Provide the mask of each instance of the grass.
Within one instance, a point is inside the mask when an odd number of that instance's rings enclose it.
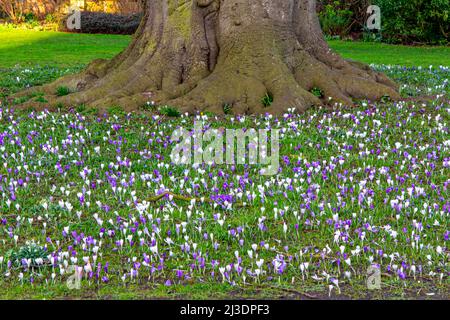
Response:
[[[180,111],[178,111],[175,107],[167,106],[163,106],[159,108],[159,112],[163,115],[170,117],[178,117],[181,115]]]
[[[0,202],[0,298],[29,298],[40,299],[63,298],[107,299],[176,298],[327,298],[422,298],[447,297],[449,288],[448,267],[449,162],[449,124],[450,104],[441,97],[450,97],[449,68],[386,66],[378,63],[399,64],[407,60],[398,53],[389,57],[390,46],[370,44],[380,55],[369,62],[402,84],[402,94],[406,97],[433,95],[425,102],[377,103],[362,101],[354,108],[336,111],[317,108],[301,115],[291,114],[283,118],[201,116],[206,125],[216,128],[281,128],[280,171],[274,178],[260,175],[260,166],[201,165],[197,167],[173,165],[170,156],[175,144],[171,137],[176,127],[192,128],[194,119],[169,108],[161,110],[145,105],[145,113],[125,114],[119,107],[111,107],[108,114],[99,117],[83,106],[59,113],[13,111],[13,105],[2,104],[0,108]],[[23,31],[9,51],[0,50],[0,98],[28,86],[44,83],[65,74],[77,71],[91,59],[111,56],[125,46],[125,42],[106,52],[92,52],[82,45],[79,52],[69,52],[68,44],[45,47],[50,39],[62,37],[92,46],[107,42],[108,36],[61,34]],[[381,291],[367,291],[367,268],[374,263],[382,269]],[[72,275],[67,268],[74,263],[85,268],[80,290],[68,290],[65,281]],[[36,56],[22,57],[17,52],[26,41]],[[367,45],[355,43],[349,57],[356,59]],[[167,189],[179,196],[167,195],[156,200],[155,195]],[[433,50],[433,64],[437,66],[441,53]],[[405,52],[416,53],[427,48],[404,48]],[[60,50],[79,57],[68,59]],[[348,46],[342,42],[332,42],[333,46]],[[65,88],[59,88],[61,96],[67,93]]]
[[[89,299],[132,300],[141,299],[190,299],[194,300],[215,299],[274,299],[325,299],[330,297],[325,292],[321,292],[321,286],[311,284],[301,290],[277,285],[271,286],[232,286],[226,283],[222,284],[199,284],[164,286],[153,284],[140,285],[132,284],[114,286],[104,285],[93,287],[82,287],[78,290],[71,290],[63,283],[57,283],[46,285],[36,285],[25,283],[19,286],[0,281],[0,299],[17,300],[37,299],[41,300],[62,299]],[[387,281],[383,286],[383,290],[373,291],[369,294],[365,290],[365,283],[342,287],[340,296],[333,295],[332,298],[339,299],[365,298],[378,299],[411,299],[424,288],[420,284],[412,283],[402,287],[397,281]],[[432,295],[424,296],[416,295],[426,299],[446,299],[445,295]],[[364,294],[354,295],[356,290],[361,290]],[[441,286],[435,289],[444,291],[446,286]]]
[[[272,94],[268,93],[267,92],[263,98],[262,98],[261,102],[264,107],[269,107],[271,106],[273,102],[273,98]]]
[[[313,89],[312,87],[311,93],[312,93],[317,97],[321,98],[323,97],[323,93],[321,89],[316,87],[314,87]]]
[[[18,64],[23,66],[50,65],[53,67],[71,67],[86,64],[97,58],[111,58],[126,47],[130,43],[131,36],[111,35],[98,35],[54,32],[50,31],[37,31],[14,29],[2,29],[0,25],[0,68],[11,68]]]
[[[431,65],[436,66],[450,66],[450,47],[446,46],[410,46],[392,45],[379,43],[363,42],[357,42],[333,40],[329,42],[330,47],[340,54],[345,58],[360,61],[369,64],[396,65],[400,65],[408,67],[418,66],[427,67]]]
[[[56,95],[59,96],[65,96],[69,94],[70,94],[70,89],[67,87],[58,87],[56,91]]]

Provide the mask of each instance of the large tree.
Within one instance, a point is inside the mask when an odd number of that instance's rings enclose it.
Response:
[[[119,106],[128,111],[137,109],[149,101],[175,107],[184,112],[207,111],[222,114],[225,106],[235,114],[248,113],[267,113],[280,114],[290,108],[303,111],[312,106],[325,103],[310,91],[315,87],[323,91],[323,100],[351,105],[352,98],[377,100],[385,96],[398,98],[397,85],[383,75],[373,71],[368,66],[355,62],[347,61],[331,51],[324,38],[316,12],[316,0],[145,0],[143,19],[129,47],[111,60],[95,60],[82,73],[65,77],[49,85],[31,90],[45,92],[51,105],[73,105],[84,104],[101,110],[113,106]],[[63,97],[55,97],[58,86],[68,86],[73,93]],[[274,99],[270,106],[262,104],[262,98],[267,95]]]

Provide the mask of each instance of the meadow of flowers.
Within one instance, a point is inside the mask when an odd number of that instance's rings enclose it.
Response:
[[[449,67],[411,68],[375,66],[403,83],[402,92],[405,96],[426,95],[431,97],[425,102],[411,99],[400,102],[372,103],[364,100],[355,108],[317,109],[298,115],[293,112],[280,118],[239,116],[218,117],[208,114],[172,118],[145,109],[141,114],[125,114],[113,107],[108,114],[97,116],[81,106],[59,113],[19,111],[3,102],[0,109],[0,294],[16,288],[44,288],[48,291],[64,287],[76,269],[82,275],[81,290],[98,290],[102,288],[145,288],[150,297],[153,290],[162,290],[166,294],[201,285],[203,295],[212,296],[214,288],[219,287],[229,292],[268,290],[273,294],[306,297],[335,295],[362,296],[378,294],[366,288],[367,270],[371,265],[381,270],[381,294],[418,296],[447,295],[449,288],[450,138]],[[281,128],[281,166],[278,174],[272,177],[261,176],[257,165],[182,166],[171,164],[171,133],[179,126],[191,128],[195,119],[204,121],[205,128]],[[39,69],[15,69],[4,72],[2,87],[5,94],[58,76],[66,70],[39,73]],[[75,294],[76,290],[65,290],[65,295]]]

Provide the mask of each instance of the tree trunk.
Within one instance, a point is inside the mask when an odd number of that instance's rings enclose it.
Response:
[[[346,61],[331,51],[324,39],[316,12],[316,0],[145,0],[144,18],[129,47],[110,61],[96,60],[81,74],[65,77],[49,85],[32,90],[48,93],[51,105],[75,105],[82,104],[102,110],[112,106],[119,106],[128,111],[139,109],[149,101],[153,101],[158,105],[170,105],[184,112],[208,111],[219,114],[224,113],[224,106],[234,114],[263,113],[281,114],[290,108],[303,111],[312,106],[327,103],[353,104],[352,98],[377,100],[385,96],[398,98],[397,85],[383,75],[372,71],[369,67],[359,63]],[[68,86],[74,93],[64,97],[52,96],[58,86]],[[310,92],[315,87],[323,93],[322,101]],[[274,98],[270,106],[261,102],[266,95]]]

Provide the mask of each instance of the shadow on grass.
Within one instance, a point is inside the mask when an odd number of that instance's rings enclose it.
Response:
[[[86,34],[68,33],[44,31],[14,30],[0,29],[0,64],[0,68],[11,68],[18,64],[23,66],[46,65],[65,67],[86,64],[95,59],[102,58],[108,59],[113,57],[127,47],[131,38],[130,36],[114,35]]]

